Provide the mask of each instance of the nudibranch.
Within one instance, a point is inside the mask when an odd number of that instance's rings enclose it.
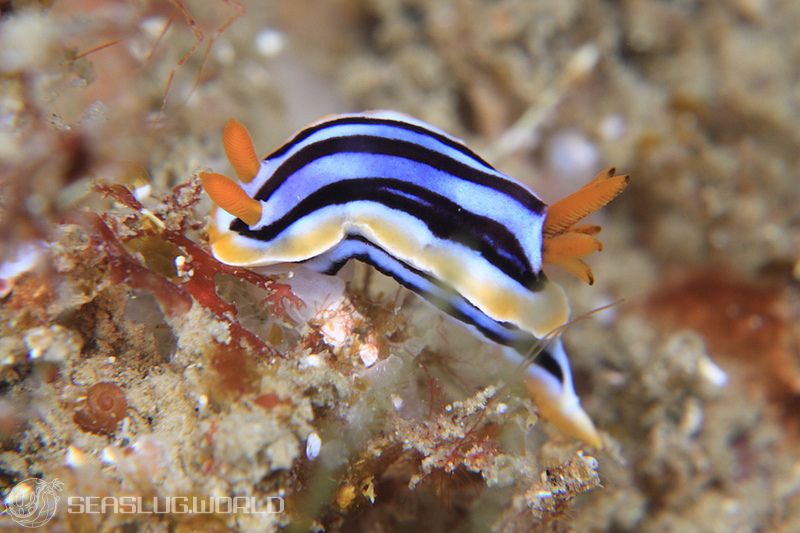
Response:
[[[595,236],[600,227],[577,225],[585,217],[608,203],[626,187],[629,178],[605,171],[575,193],[547,207],[527,186],[500,172],[457,139],[428,124],[399,113],[382,111],[334,116],[308,126],[263,159],[258,159],[246,127],[230,119],[223,133],[224,150],[238,177],[238,182],[217,173],[200,173],[204,188],[216,204],[209,232],[213,254],[224,263],[250,267],[292,262],[326,274],[335,274],[350,258],[366,262],[489,339],[503,345],[508,356],[521,362],[534,346],[547,346],[526,369],[526,384],[545,418],[567,433],[598,447],[599,436],[574,391],[568,358],[557,335],[543,343],[568,321],[569,308],[564,291],[542,273],[543,263],[555,264],[591,284],[592,272],[581,258],[602,248]]]

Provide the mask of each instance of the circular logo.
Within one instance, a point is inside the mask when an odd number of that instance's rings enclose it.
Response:
[[[63,483],[57,479],[50,481],[34,478],[28,478],[14,486],[4,500],[5,508],[2,513],[7,515],[20,526],[32,528],[40,527],[48,523],[56,513],[59,500],[59,493],[63,488]]]

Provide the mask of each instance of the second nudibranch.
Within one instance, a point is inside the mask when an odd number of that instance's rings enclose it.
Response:
[[[558,338],[543,342],[561,329],[569,318],[569,307],[563,289],[543,275],[542,264],[555,264],[591,284],[592,272],[581,258],[602,248],[595,236],[600,227],[576,225],[585,217],[608,203],[626,187],[629,178],[606,171],[575,193],[547,207],[528,187],[495,169],[457,139],[432,126],[399,113],[384,111],[337,116],[308,126],[262,160],[258,158],[246,128],[230,119],[223,133],[224,149],[238,177],[238,182],[217,173],[201,173],[204,188],[220,209],[214,209],[209,233],[214,256],[231,265],[254,267],[283,263],[296,263],[326,274],[335,274],[350,258],[365,261],[488,338],[507,347],[506,354],[521,362],[534,346],[547,346],[527,368],[526,383],[543,415],[562,430],[594,446],[600,446],[598,433],[574,392],[568,359]]]

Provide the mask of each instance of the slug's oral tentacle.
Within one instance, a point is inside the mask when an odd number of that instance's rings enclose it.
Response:
[[[593,180],[574,193],[549,206],[542,233],[543,261],[560,267],[589,284],[593,284],[594,278],[589,265],[578,259],[593,252],[602,250],[602,244],[593,237],[602,229],[597,225],[576,226],[582,219],[600,209],[619,195],[628,185],[629,175],[615,175],[615,169],[611,168],[598,174]]]
[[[252,140],[245,126],[239,122],[233,119],[229,119],[223,131],[223,140],[224,150],[240,181],[248,184],[257,175],[260,168],[260,160],[256,154]]]
[[[200,177],[204,188],[214,202],[222,209],[251,226],[255,225],[260,220],[262,212],[261,203],[249,197],[243,189],[235,182],[229,178],[220,174],[215,173],[201,172]]]

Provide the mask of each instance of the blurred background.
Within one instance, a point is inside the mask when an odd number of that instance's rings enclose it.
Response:
[[[122,184],[159,197],[203,168],[226,172],[220,131],[230,116],[249,127],[259,153],[267,153],[302,126],[327,114],[387,108],[413,115],[459,137],[499,169],[524,182],[550,203],[577,189],[605,166],[632,175],[629,189],[597,217],[606,249],[591,260],[597,282],[588,288],[555,271],[551,275],[566,287],[576,316],[623,298],[624,302],[570,328],[565,337],[584,406],[605,433],[606,450],[595,453],[601,486],[549,509],[532,495],[537,476],[506,489],[443,479],[452,496],[408,507],[407,477],[367,506],[342,505],[320,524],[332,530],[392,531],[427,524],[433,529],[522,531],[533,527],[581,531],[800,531],[800,207],[800,3],[789,0],[628,0],[619,2],[558,0],[366,0],[242,1],[5,0],[0,2],[0,246],[4,337],[23,339],[25,328],[62,326],[84,331],[52,313],[19,319],[37,300],[20,288],[36,262],[31,245],[63,242],[63,223],[82,210],[101,212],[119,208],[90,189],[95,180]],[[73,441],[64,436],[33,445],[24,422],[4,413],[2,478],[10,487],[22,473],[48,475]],[[18,370],[27,350],[7,341],[3,346],[5,411],[24,390],[45,402],[64,403],[57,394],[36,392],[48,379]],[[547,478],[547,464],[562,465],[570,454],[545,443],[538,470]],[[203,199],[195,213],[201,222],[209,204]],[[102,448],[97,441],[83,449],[89,455]],[[584,492],[564,481],[563,492]],[[203,243],[200,229],[191,238]]]

